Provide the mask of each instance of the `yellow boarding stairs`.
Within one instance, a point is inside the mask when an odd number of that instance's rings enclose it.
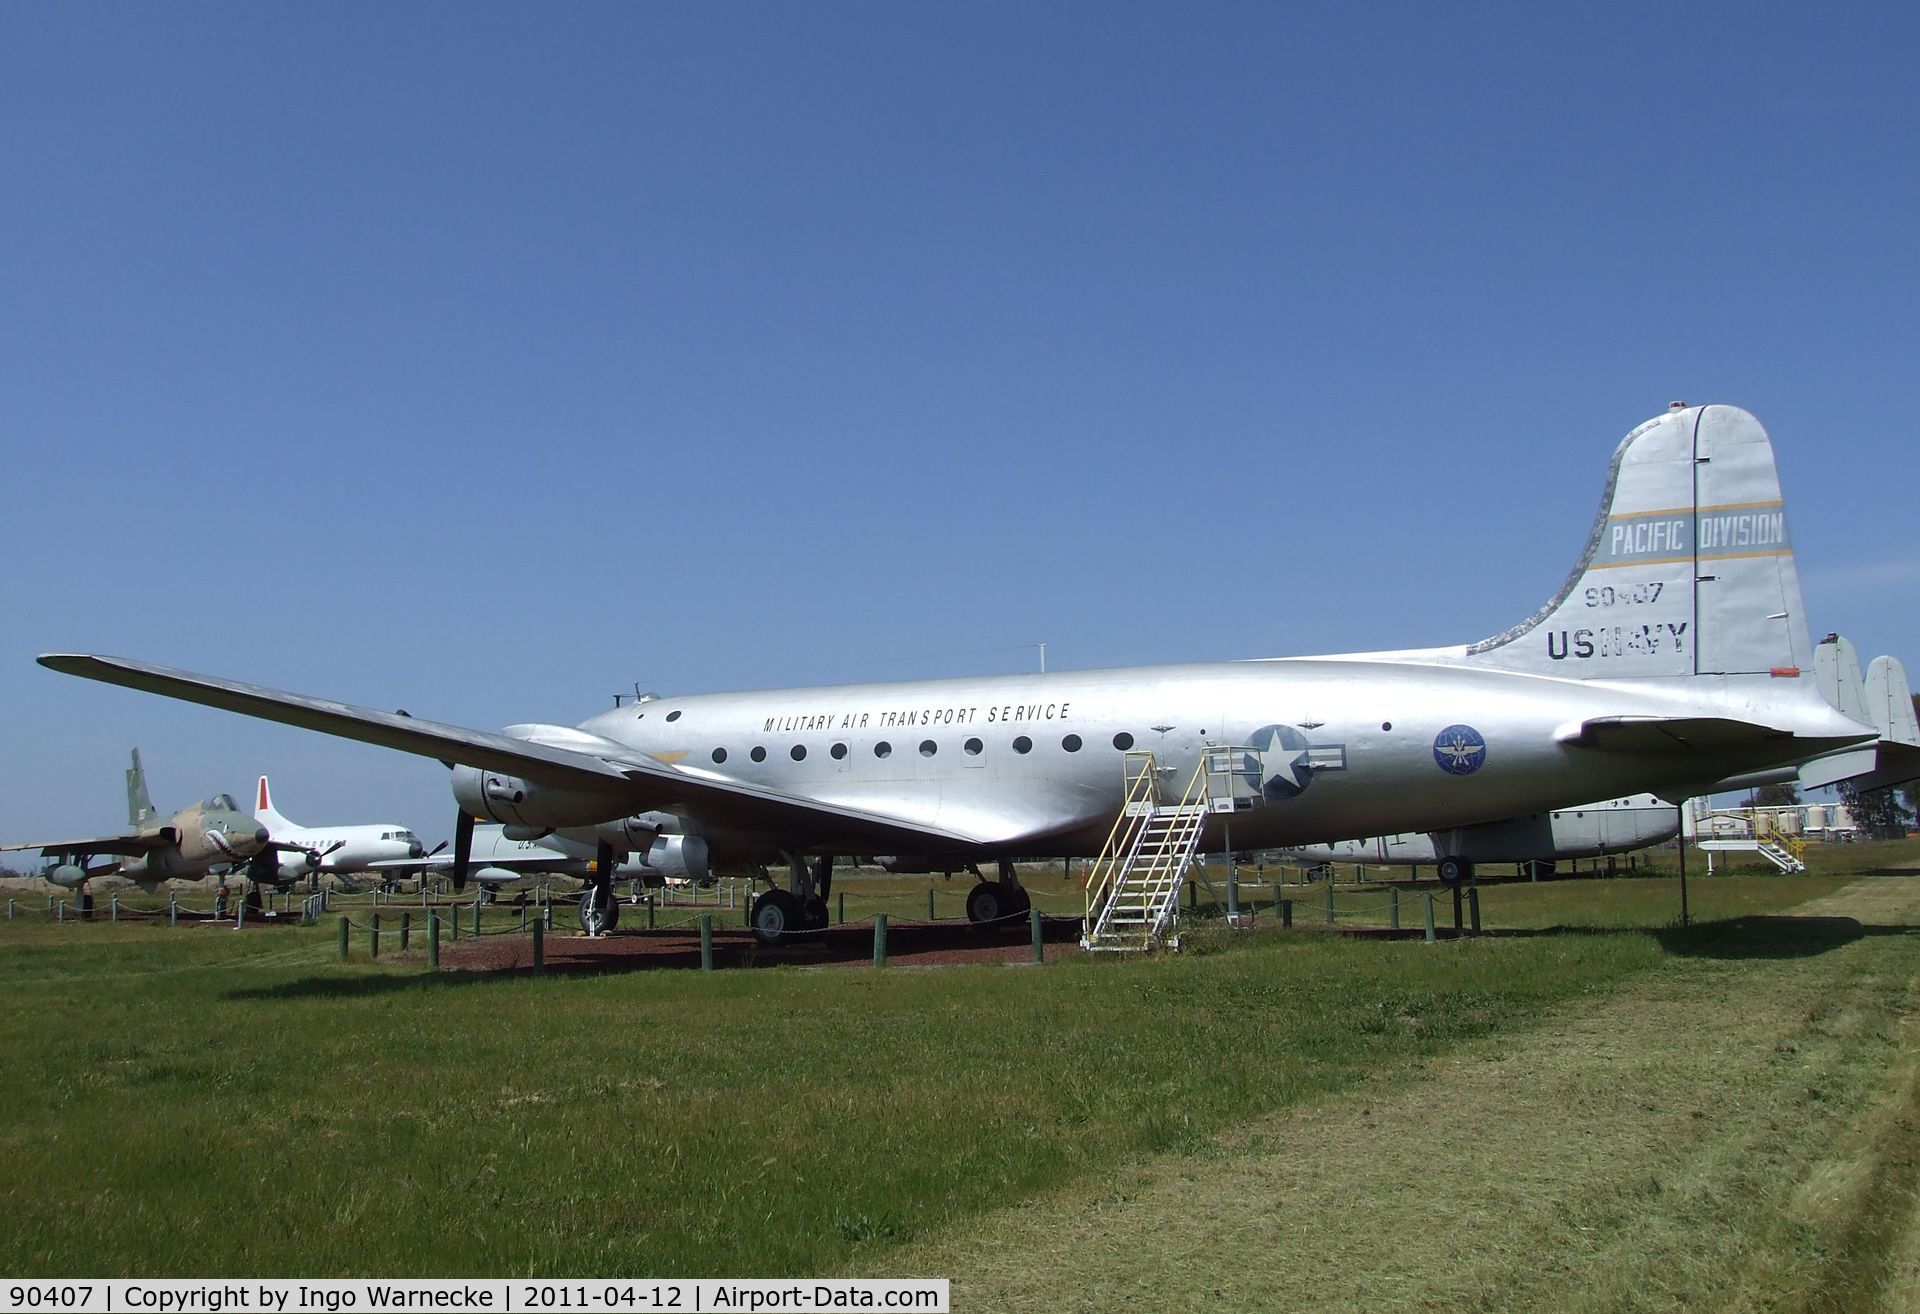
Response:
[[[1086,878],[1086,915],[1081,943],[1086,950],[1145,951],[1161,943],[1178,948],[1179,894],[1197,854],[1207,817],[1249,808],[1258,802],[1259,776],[1257,751],[1245,746],[1208,746],[1176,802],[1162,801],[1162,777],[1172,774],[1159,768],[1152,752],[1134,751],[1124,754],[1125,802],[1107,841]]]
[[[1701,851],[1710,853],[1734,851],[1757,852],[1783,872],[1789,874],[1803,873],[1809,869],[1804,861],[1805,841],[1796,836],[1778,833],[1772,835],[1749,838],[1711,839],[1701,841],[1695,846]]]

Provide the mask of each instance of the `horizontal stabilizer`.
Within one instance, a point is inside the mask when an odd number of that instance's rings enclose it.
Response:
[[[1625,716],[1592,718],[1560,727],[1554,738],[1566,745],[1619,754],[1647,754],[1671,752],[1678,748],[1697,750],[1753,746],[1773,739],[1787,744],[1795,738],[1790,733],[1754,723],[1728,718],[1674,718]]]

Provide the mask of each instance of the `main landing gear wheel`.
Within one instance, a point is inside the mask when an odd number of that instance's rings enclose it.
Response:
[[[966,910],[970,922],[978,926],[995,925],[1023,915],[1030,906],[1030,898],[1024,889],[997,881],[984,881],[972,888],[967,897]]]
[[[1440,859],[1436,869],[1439,880],[1448,887],[1456,887],[1473,879],[1474,871],[1473,864],[1469,861],[1455,856]]]
[[[752,907],[750,920],[756,941],[762,947],[775,947],[803,929],[804,910],[799,900],[787,890],[772,889],[757,896]],[[821,906],[824,915],[824,901]]]
[[[590,936],[598,936],[612,931],[617,924],[619,916],[619,904],[609,884],[592,883],[582,889],[579,904],[579,918],[582,929]]]

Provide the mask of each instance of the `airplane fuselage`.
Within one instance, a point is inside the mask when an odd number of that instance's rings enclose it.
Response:
[[[766,691],[656,699],[597,715],[579,728],[693,775],[724,779],[981,836],[977,851],[994,853],[996,828],[1030,856],[1080,855],[1097,850],[1122,801],[1124,753],[1150,750],[1169,781],[1185,785],[1209,744],[1259,747],[1262,793],[1258,805],[1211,821],[1208,846],[1271,847],[1377,832],[1388,817],[1398,829],[1432,830],[1491,821],[1619,793],[1674,788],[1767,764],[1789,750],[1755,746],[1676,754],[1672,762],[1617,756],[1562,742],[1558,733],[1588,716],[1710,715],[1717,700],[1728,716],[1753,716],[1752,680],[1701,681],[1563,679],[1403,660],[1334,657]],[[722,851],[860,851],[854,836],[837,834],[830,819],[755,837],[695,806],[684,812]],[[1804,714],[1784,730],[1850,735],[1807,682]],[[511,806],[494,819],[514,823]]]

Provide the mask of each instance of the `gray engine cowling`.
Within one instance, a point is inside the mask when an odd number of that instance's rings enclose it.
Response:
[[[612,783],[606,791],[558,788],[491,771],[459,765],[453,771],[452,787],[456,801],[471,814],[515,827],[527,827],[539,832],[562,826],[591,826],[629,811],[622,788]]]
[[[649,868],[660,873],[665,878],[689,881],[701,885],[711,884],[714,878],[710,870],[707,841],[701,837],[673,834],[658,836],[647,850],[646,863]]]

